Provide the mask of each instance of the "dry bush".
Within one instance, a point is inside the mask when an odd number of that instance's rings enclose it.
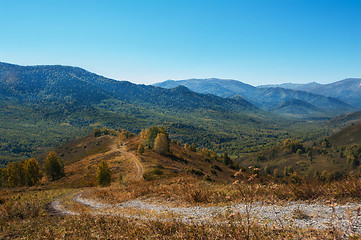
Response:
[[[332,195],[337,199],[351,198],[355,200],[360,200],[361,198],[361,178],[354,177],[350,177],[348,178],[343,180],[337,181],[332,183],[330,187],[333,191],[332,190]]]

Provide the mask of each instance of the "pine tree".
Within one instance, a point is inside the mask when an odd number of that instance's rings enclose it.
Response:
[[[190,146],[190,150],[194,152],[196,152],[196,147],[194,143],[193,142]]]
[[[52,180],[53,181],[62,177],[65,176],[64,171],[64,167],[60,160],[60,159],[55,152],[49,152],[44,164],[44,171],[48,178]]]
[[[111,182],[111,172],[109,167],[106,161],[101,161],[98,166],[97,170],[96,179],[98,185],[101,186],[109,186]]]
[[[98,137],[101,136],[101,130],[98,128],[94,128],[93,132],[94,136],[94,137]]]
[[[3,187],[8,185],[8,172],[6,168],[2,168],[4,169],[0,169],[0,187]]]
[[[225,151],[223,158],[223,163],[226,165],[231,165],[233,162],[231,158],[230,158],[226,152]]]
[[[143,143],[140,143],[138,146],[138,151],[140,155],[141,153],[141,156],[144,152],[145,151]]]
[[[154,145],[154,151],[160,154],[164,155],[168,153],[169,151],[169,141],[166,135],[162,133],[158,133],[157,137],[155,138]]]

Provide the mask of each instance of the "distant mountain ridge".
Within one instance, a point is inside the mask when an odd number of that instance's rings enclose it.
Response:
[[[339,99],[361,110],[361,78],[348,78],[343,80],[328,84],[320,84],[315,82],[306,84],[294,84],[288,83],[276,85],[268,85],[260,86],[261,88],[270,87],[279,87],[296,90],[304,91],[321,94],[325,96]]]
[[[226,80],[213,78],[211,79],[199,79],[177,80],[179,81],[169,80],[164,82],[153,84],[156,86],[167,88],[173,88],[180,85],[183,85],[196,92],[204,93],[208,93],[224,97],[228,97],[241,96],[245,99],[253,103],[259,107],[271,111],[279,105],[286,101],[295,99],[315,106],[319,111],[314,110],[305,115],[311,114],[314,115],[331,115],[335,116],[341,114],[353,111],[353,107],[338,99],[304,91],[295,90],[277,87],[271,87],[267,88],[255,87],[236,80]],[[309,86],[317,86],[318,84],[314,83]]]
[[[312,82],[304,84],[286,83],[278,84],[265,85],[261,85],[257,87],[263,88],[267,88],[278,87],[283,88],[290,89],[294,90],[307,91],[310,89],[312,89],[322,85],[322,84],[315,82]]]
[[[21,66],[4,63],[0,63],[0,94],[26,100],[49,100],[53,99],[58,100],[76,101],[85,104],[97,103],[103,100],[113,98],[133,102],[140,102],[164,107],[181,108],[185,108],[232,109],[236,111],[248,110],[255,110],[258,108],[246,100],[226,99],[217,96],[201,94],[191,91],[184,87],[180,87],[172,89],[165,89],[147,85],[139,85],[124,81],[119,81],[106,78],[76,67],[62,66],[57,65],[51,66]]]

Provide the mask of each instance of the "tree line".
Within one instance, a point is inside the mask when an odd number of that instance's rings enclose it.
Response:
[[[39,162],[32,158],[27,160],[23,160],[16,162],[9,163],[6,168],[0,169],[0,187],[33,186],[40,182],[44,175],[44,173],[49,180],[53,181],[65,176],[64,169],[64,165],[59,158],[55,152],[49,152],[49,153],[41,169]]]

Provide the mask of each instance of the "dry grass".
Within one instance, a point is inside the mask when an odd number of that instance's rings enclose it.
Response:
[[[290,201],[323,201],[333,199],[339,202],[352,202],[361,200],[361,179],[357,178],[344,180],[332,183],[305,182],[298,184],[287,183],[281,184],[277,183],[251,183],[247,181],[242,181],[236,186],[231,184],[213,183],[202,181],[191,175],[186,176],[150,181],[135,182],[126,186],[125,185],[106,188],[95,188],[88,192],[86,197],[99,199],[104,202],[116,203],[139,198],[151,198],[171,206],[208,205],[221,205],[240,202],[247,202],[250,196],[252,196],[252,201],[258,201],[268,203],[280,203]]]
[[[123,214],[132,216],[142,215],[150,218],[159,215],[157,220],[131,219],[119,216],[92,216],[88,214],[94,210],[64,199],[63,204],[70,206],[70,210],[75,210],[82,214],[78,216],[48,216],[46,209],[46,205],[55,198],[72,193],[71,189],[20,188],[9,190],[2,190],[1,194],[6,197],[1,199],[1,214],[0,239],[17,239],[21,238],[38,239],[93,239],[97,238],[110,239],[114,238],[147,239],[333,239],[340,236],[336,229],[328,231],[318,231],[318,230],[271,227],[250,220],[250,216],[236,214],[219,217],[221,224],[208,223],[196,224],[189,224],[175,221],[164,221],[164,219],[176,219],[177,215],[161,214],[153,214],[152,211],[125,209]],[[336,197],[342,192],[342,197],[353,197],[361,183],[355,179],[322,186],[316,184],[298,185],[297,194],[295,194],[296,185],[280,184],[262,185],[258,183],[251,183],[241,182],[237,185],[214,183],[199,181],[194,176],[185,176],[180,178],[147,182],[133,183],[127,186],[103,188],[93,188],[85,198],[90,197],[96,198],[104,202],[117,202],[142,197],[153,197],[175,205],[213,204],[220,205],[240,201],[251,203],[261,199],[283,197],[296,198],[300,192],[313,192],[308,196],[317,197]],[[295,212],[294,218],[304,218],[302,212]],[[316,195],[326,193],[326,196]]]
[[[23,219],[38,217],[43,215],[47,213],[46,207],[49,202],[58,197],[69,193],[74,190],[68,189],[51,189],[51,190],[39,188],[19,188],[15,189],[4,189],[0,191],[1,196],[0,213],[0,225],[7,221]]]
[[[297,230],[290,228],[269,228],[262,226],[253,226],[249,235],[245,235],[245,228],[241,225],[230,222],[222,225],[204,224],[187,224],[179,222],[170,222],[139,220],[108,216],[109,217],[101,217],[85,215],[79,216],[53,217],[42,217],[6,223],[1,227],[0,238],[5,239],[18,239],[22,238],[31,239],[131,239],[334,239],[334,234],[329,231],[311,231]]]
[[[185,176],[183,177],[179,177],[168,179],[162,179],[149,182],[147,181],[135,182],[127,186],[104,188],[94,188],[93,191],[88,192],[91,197],[99,199],[102,201],[113,203],[117,203],[138,198],[155,198],[158,200],[168,204],[177,206],[182,205],[207,204],[217,204],[228,203],[237,199],[239,195],[236,190],[230,184],[214,183],[210,183],[206,181],[201,181],[192,176]]]
[[[141,157],[143,166],[152,178],[137,182],[131,181],[136,167],[124,156],[103,153],[109,150],[106,146],[116,143],[114,137],[105,137],[100,139],[108,142],[100,148],[96,148],[96,139],[88,137],[88,146],[81,141],[77,141],[76,149],[70,145],[63,151],[76,151],[77,161],[69,161],[67,168],[67,177],[50,186],[54,189],[46,189],[42,187],[7,189],[0,190],[0,239],[120,239],[124,238],[131,239],[334,239],[340,236],[336,230],[324,231],[275,227],[271,227],[255,222],[250,214],[246,215],[233,214],[219,216],[214,222],[198,224],[184,223],[176,221],[163,221],[167,219],[176,219],[177,215],[166,213],[154,213],[150,210],[123,209],[122,214],[132,216],[142,215],[148,218],[139,220],[117,216],[94,216],[89,213],[97,211],[89,207],[72,201],[74,190],[63,188],[68,185],[75,187],[93,186],[92,180],[98,161],[106,158],[113,172],[113,184],[109,187],[104,188],[92,187],[83,192],[83,197],[89,199],[95,199],[101,202],[114,204],[138,198],[147,199],[172,206],[215,205],[220,206],[240,202],[246,202],[251,209],[254,202],[281,203],[285,201],[307,200],[317,201],[333,199],[338,202],[357,201],[361,200],[361,179],[354,177],[331,183],[324,183],[304,180],[298,183],[276,183],[269,179],[261,179],[253,168],[234,177],[230,176],[235,172],[218,162],[207,162],[200,154],[188,151],[172,143],[171,149],[173,156],[161,156],[147,149]],[[62,203],[69,209],[82,214],[78,216],[49,216],[46,205],[54,199],[63,195]],[[190,173],[186,169],[196,169],[215,178],[216,182],[205,181],[200,177]],[[135,137],[128,142],[128,148],[134,155],[139,140]],[[302,211],[294,211],[294,218],[306,218]],[[211,170],[215,171],[214,164],[221,167],[222,171],[217,170],[217,175],[212,175]],[[117,184],[117,177],[123,175],[123,184]],[[230,181],[238,179],[237,184],[231,184]],[[159,221],[151,220],[158,216]],[[87,153],[87,148],[93,150]],[[218,219],[221,223],[215,224]]]

